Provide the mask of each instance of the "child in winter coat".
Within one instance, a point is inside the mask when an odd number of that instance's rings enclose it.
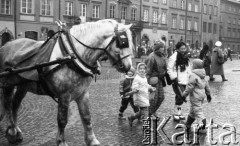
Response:
[[[183,99],[187,99],[186,98],[189,94],[190,102],[190,111],[186,122],[187,134],[189,134],[191,127],[192,123],[197,119],[202,121],[203,125],[201,130],[203,131],[201,132],[206,132],[205,125],[206,127],[206,119],[203,112],[203,107],[202,105],[205,98],[207,97],[207,101],[210,102],[211,100],[210,88],[208,82],[207,78],[206,80],[206,75],[205,71],[203,67],[203,61],[199,59],[194,59],[192,62],[192,72],[189,77],[189,81],[184,92],[183,93]]]
[[[139,107],[140,111],[133,115],[128,117],[129,123],[129,124],[132,128],[132,123],[135,119],[139,119],[139,118],[143,119],[147,118],[149,113],[148,108],[150,106],[149,99],[149,95],[148,91],[152,92],[156,90],[155,88],[148,84],[146,76],[145,77],[146,71],[146,65],[143,63],[139,63],[137,67],[137,74],[133,81],[132,88],[133,91],[130,93],[128,94],[134,94],[133,96],[134,100],[134,104]]]
[[[126,119],[123,117],[123,113],[126,109],[129,103],[130,103],[130,104],[133,109],[135,113],[139,111],[138,107],[134,105],[133,99],[133,95],[125,95],[129,92],[132,91],[131,86],[132,88],[132,84],[134,77],[134,73],[135,73],[133,68],[130,70],[129,70],[125,76],[125,79],[121,80],[120,83],[119,87],[120,97],[122,98],[120,110],[119,108],[119,118],[122,119]]]

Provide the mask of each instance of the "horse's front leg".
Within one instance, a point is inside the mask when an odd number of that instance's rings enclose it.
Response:
[[[89,109],[89,93],[87,92],[83,95],[82,99],[81,97],[77,100],[76,100],[78,107],[82,122],[83,126],[84,126],[85,134],[85,141],[87,145],[88,146],[99,146],[100,144],[101,143],[97,140],[93,131],[91,121],[91,117]]]
[[[58,128],[57,141],[57,146],[68,146],[66,142],[65,143],[64,130],[67,124],[68,120],[68,112],[70,100],[70,95],[66,96],[63,96],[59,97],[58,104],[58,116],[57,114]]]

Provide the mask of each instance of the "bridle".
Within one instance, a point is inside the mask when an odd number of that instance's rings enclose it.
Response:
[[[115,60],[113,56],[109,53],[107,49],[108,49],[111,44],[115,41],[122,41],[118,39],[122,39],[121,38],[119,35],[118,28],[118,24],[114,29],[114,34],[115,34],[112,38],[111,40],[105,48],[91,47],[85,44],[75,37],[76,36],[71,35],[76,41],[85,47],[93,50],[99,50],[104,51],[105,55],[106,53],[108,57],[113,61]],[[113,63],[113,66],[117,65],[122,60],[130,56],[130,54],[123,57],[119,56],[121,55],[119,54],[116,55],[120,58],[118,60]],[[128,47],[129,45],[127,41],[125,44],[121,46],[121,45],[119,46],[117,45],[118,48],[123,49],[124,47]],[[74,51],[77,55],[77,56],[81,56],[80,55],[76,49],[75,46],[73,49]],[[96,66],[92,66],[88,64],[87,66],[91,68],[96,68]],[[124,35],[126,35],[126,34],[125,30],[124,32],[120,32]],[[123,68],[123,66],[121,65],[119,65],[119,68]],[[71,33],[69,32],[68,32],[69,34]],[[87,64],[86,61],[85,64]],[[119,44],[118,42],[117,44]]]

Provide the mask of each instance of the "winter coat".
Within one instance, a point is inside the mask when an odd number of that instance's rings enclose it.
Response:
[[[167,67],[165,57],[162,56],[162,57],[159,56],[153,52],[147,57],[147,58],[145,62],[145,63],[147,67],[146,74],[148,81],[150,77],[158,77],[159,79],[159,81],[163,79],[167,70]]]
[[[178,67],[178,71],[177,73],[176,67],[177,53],[179,52],[175,52],[169,59],[168,65],[167,67],[167,71],[169,75],[171,80],[176,80],[174,79],[178,78],[178,83],[182,85],[186,85],[188,82],[189,76],[191,72],[191,64],[189,61],[189,66],[186,66],[186,70],[182,72],[180,71],[180,67]]]
[[[120,95],[126,96],[125,95],[126,93],[130,91],[131,91],[132,83],[134,78],[126,77],[126,78],[120,81],[119,87],[119,91]]]
[[[224,75],[224,73],[223,64],[219,64],[217,61],[218,57],[224,57],[223,52],[221,49],[216,47],[216,48],[213,49],[211,59],[211,69],[210,73],[214,75]]]
[[[151,86],[148,84],[147,79],[145,76],[144,78],[139,76],[140,75],[136,75],[133,81],[132,86],[132,90],[138,90],[138,92],[136,93],[134,93],[133,97],[134,101],[134,105],[141,107],[148,107],[150,106],[149,101],[149,95],[148,91]]]
[[[208,82],[209,81],[205,78],[206,76],[206,74],[204,69],[194,69],[189,77],[189,81],[184,92],[183,91],[183,96],[186,97],[189,95],[190,103],[191,104],[190,111],[190,116],[194,118],[199,118],[203,119],[204,117],[202,106],[203,102],[206,97],[206,95],[210,95],[210,88]]]

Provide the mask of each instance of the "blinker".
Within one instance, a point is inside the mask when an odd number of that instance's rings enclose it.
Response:
[[[118,32],[116,36],[116,44],[118,48],[128,48],[129,46],[127,35],[125,31],[123,32]]]

